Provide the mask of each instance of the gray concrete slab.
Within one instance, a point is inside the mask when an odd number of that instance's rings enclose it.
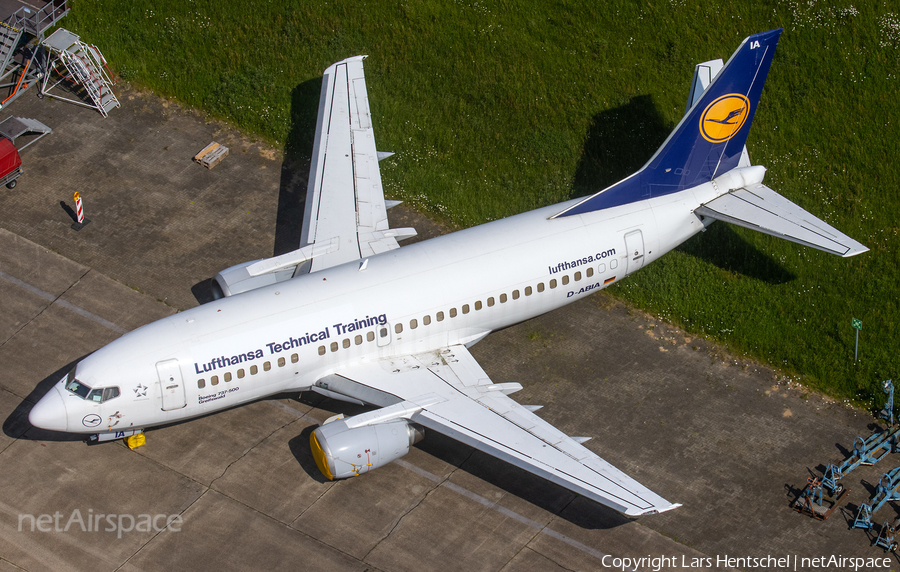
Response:
[[[212,488],[284,524],[289,525],[315,503],[334,485],[319,474],[311,455],[308,443],[309,434],[318,422],[311,418],[301,418],[275,432],[228,467],[224,474],[212,483]]]
[[[787,384],[781,376],[600,295],[490,336],[472,350],[494,381],[520,381],[519,402],[546,405],[539,414],[569,434],[595,437],[585,445],[683,508],[636,522],[432,432],[405,459],[367,475],[336,484],[324,483],[314,470],[307,448],[309,430],[333,413],[359,411],[351,406],[311,396],[272,399],[148,433],[148,444],[132,453],[117,443],[90,447],[27,428],[29,405],[77,359],[119,335],[123,331],[199,302],[209,277],[232,264],[285,251],[298,236],[305,174],[303,165],[282,163],[281,154],[203,117],[147,94],[125,91],[122,107],[107,118],[58,102],[21,97],[11,112],[40,119],[56,131],[22,153],[27,170],[15,190],[0,192],[0,270],[52,297],[52,301],[0,276],[3,311],[0,315],[0,411],[6,414],[0,452],[0,562],[28,569],[152,570],[178,568],[286,568],[313,562],[320,569],[602,569],[600,556],[693,555],[877,555],[861,531],[847,531],[847,517],[872,491],[882,466],[852,474],[850,508],[822,524],[792,512],[787,505],[818,465],[842,458],[857,434],[867,434],[870,416]],[[9,527],[24,510],[84,510],[83,501],[126,510],[183,510],[184,532],[146,537],[137,534],[107,550],[103,536],[92,536],[78,549],[80,538],[21,534]],[[230,156],[211,172],[190,162],[190,157],[213,138],[233,148]],[[75,190],[82,192],[91,224],[75,233],[63,205]],[[441,230],[400,207],[389,211],[394,226],[416,226],[427,236]],[[114,483],[100,499],[97,483]]]
[[[292,523],[292,527],[306,534],[357,558],[372,562],[367,556],[374,548],[384,541],[407,514],[419,505],[435,484],[426,477],[412,473],[397,464],[390,464],[364,477],[341,481],[324,491],[318,499]],[[334,526],[335,514],[357,515],[355,526]]]
[[[268,518],[233,500],[210,489],[184,515],[186,523],[181,532],[152,542],[133,557],[128,564],[138,570],[201,570],[226,568],[230,570],[330,570],[334,571],[371,570],[369,566],[272,519]]]
[[[0,489],[6,492],[0,506],[0,535],[3,539],[4,559],[27,570],[54,570],[61,561],[74,569],[113,569],[123,563],[145,544],[160,534],[155,531],[127,531],[120,534],[115,530],[107,531],[111,526],[106,517],[99,519],[99,515],[181,514],[200,497],[205,487],[157,464],[142,458],[119,443],[108,446],[89,447],[82,443],[36,441],[21,439],[3,451],[3,464],[0,473]],[[52,521],[47,520],[43,532],[37,522],[33,528],[28,516],[52,515]]]
[[[228,467],[239,460],[268,437],[296,420],[290,413],[262,402],[257,402],[235,408],[213,415],[159,429],[153,432],[152,442],[137,450],[140,454],[208,486],[215,480],[222,477]],[[235,430],[223,430],[228,426]]]
[[[434,571],[461,571],[500,570],[539,532],[528,525],[491,508],[476,502],[445,487],[434,488],[421,503],[401,520],[388,537],[366,556],[366,561],[383,570]]]

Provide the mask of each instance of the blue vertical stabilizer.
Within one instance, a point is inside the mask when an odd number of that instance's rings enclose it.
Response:
[[[703,93],[661,147],[640,171],[556,215],[556,217],[580,214],[670,194],[705,183],[738,166],[781,31],[778,29],[753,35],[745,39],[715,79]]]

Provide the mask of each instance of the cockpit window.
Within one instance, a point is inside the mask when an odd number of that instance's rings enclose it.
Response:
[[[97,388],[93,389],[88,393],[87,400],[97,403],[102,403],[119,396],[120,392],[118,387],[108,387],[104,388]]]
[[[67,390],[77,395],[83,399],[85,399],[91,391],[90,387],[82,383],[75,378],[75,369],[73,368],[68,375],[66,380],[65,387]]]
[[[69,373],[66,379],[65,386],[66,389],[82,398],[95,403],[102,403],[112,399],[120,395],[120,391],[118,387],[92,388],[86,385],[75,378],[75,369],[73,368]]]

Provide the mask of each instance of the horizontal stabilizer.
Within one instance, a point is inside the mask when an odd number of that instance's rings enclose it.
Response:
[[[763,184],[754,184],[744,188],[738,188],[707,203],[695,210],[695,214],[728,222],[841,256],[847,257],[866,252],[868,248],[791,202]]]

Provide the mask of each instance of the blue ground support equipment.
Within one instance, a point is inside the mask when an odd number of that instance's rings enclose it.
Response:
[[[860,507],[856,518],[851,528],[861,528],[869,530],[874,526],[871,520],[872,512],[869,504],[863,503]]]
[[[900,525],[900,517],[892,523],[885,521],[878,536],[873,543],[873,545],[881,547],[886,551],[895,551],[898,547],[898,543],[894,541],[897,530]]]
[[[892,427],[894,424],[893,402],[894,398],[894,386],[891,379],[883,381],[884,392],[888,394],[888,398],[884,409],[879,412],[880,416],[888,421]]]
[[[873,465],[885,457],[888,453],[897,451],[899,426],[871,435],[869,438],[856,437],[853,453],[837,469],[841,477],[845,476],[860,465]]]
[[[889,501],[896,500],[900,500],[900,467],[898,467],[884,474],[880,480],[871,502],[871,509],[873,514],[881,508]]]
[[[871,500],[867,503],[863,503],[860,507],[856,518],[853,524],[852,528],[863,528],[869,530],[873,527],[872,516],[889,501],[896,500],[900,500],[900,466],[886,473],[882,477]]]

